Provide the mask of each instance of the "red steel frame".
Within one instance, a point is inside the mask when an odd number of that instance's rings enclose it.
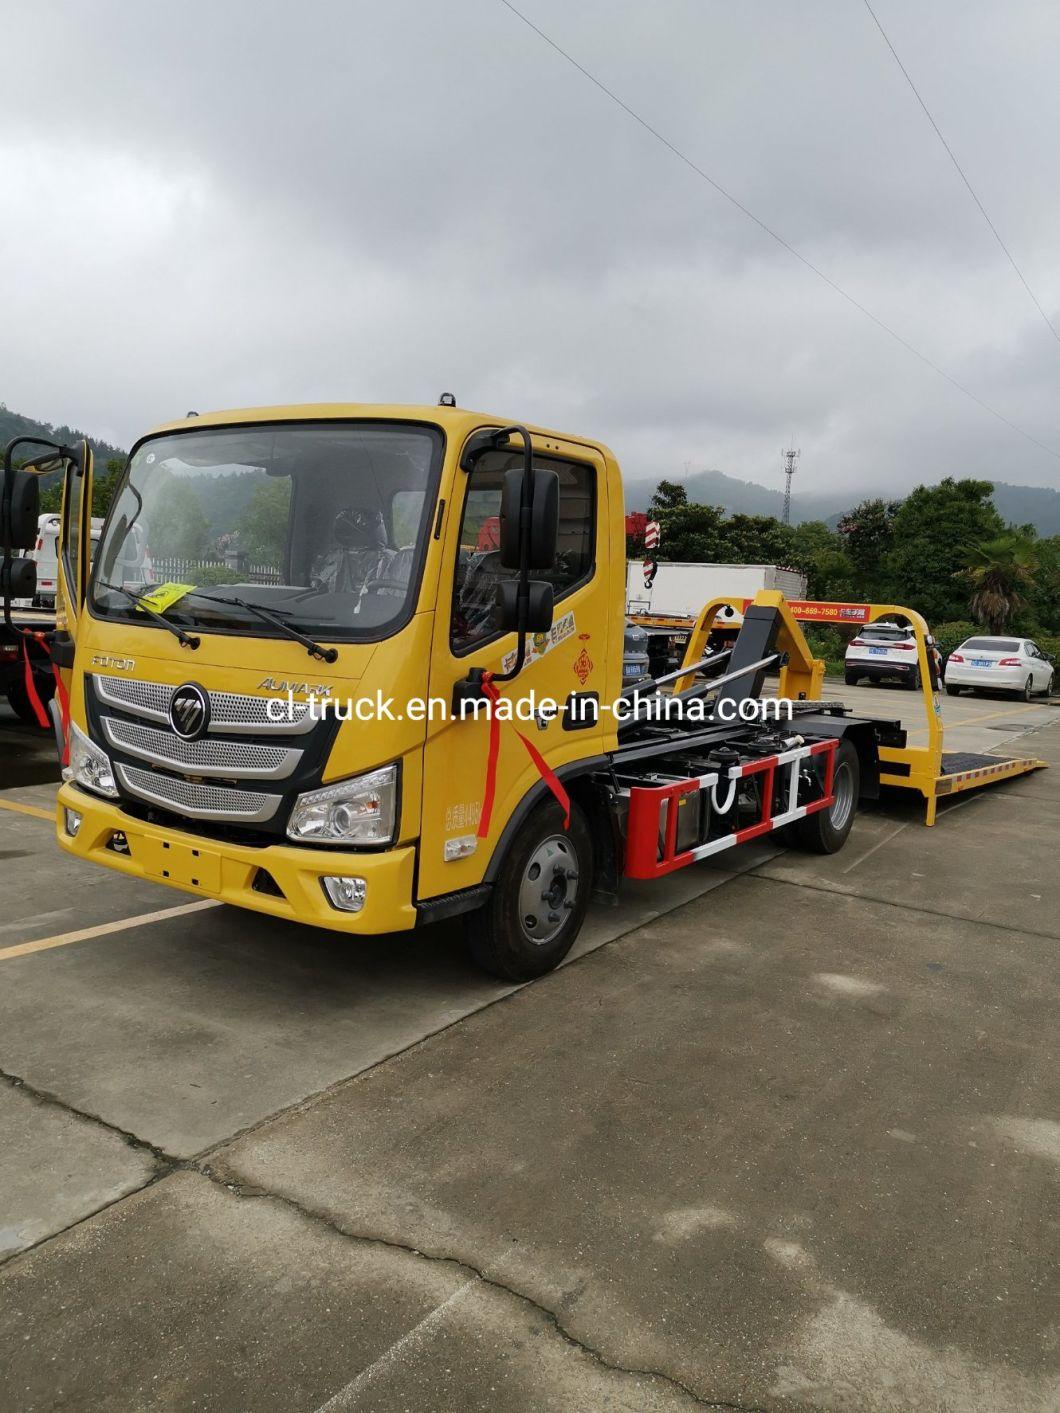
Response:
[[[710,855],[761,836],[788,823],[833,805],[833,782],[838,739],[832,738],[760,759],[755,759],[730,768],[723,774],[714,772],[657,786],[637,786],[631,787],[626,839],[625,876],[639,879],[657,878]],[[680,798],[706,789],[714,791],[715,814],[724,814],[735,805],[736,782],[757,774],[763,774],[761,815],[756,823],[678,853],[676,846]],[[797,804],[800,762],[820,754],[826,756],[822,798],[801,806]],[[777,814],[773,813],[774,784],[778,770],[789,766],[787,807]],[[716,789],[722,779],[730,783],[730,792],[723,809],[718,808]],[[660,822],[664,803],[667,811],[660,852]]]

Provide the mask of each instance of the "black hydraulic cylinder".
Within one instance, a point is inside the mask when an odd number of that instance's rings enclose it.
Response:
[[[747,608],[728,666],[728,673],[734,672],[774,653],[782,618],[775,608],[752,605]],[[768,667],[764,666],[722,686],[714,703],[715,715],[720,701],[729,700],[737,707],[743,700],[760,698]]]

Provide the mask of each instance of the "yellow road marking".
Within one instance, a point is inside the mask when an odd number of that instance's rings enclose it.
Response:
[[[118,920],[23,943],[0,949],[0,961],[101,936],[109,935],[136,927],[182,916],[221,905],[216,900],[204,900]]]
[[[13,801],[0,801],[0,808],[21,813],[53,822],[55,821],[55,810],[48,810],[41,807]]]

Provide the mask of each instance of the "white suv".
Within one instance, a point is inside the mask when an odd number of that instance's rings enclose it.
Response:
[[[997,690],[1014,693],[1028,701],[1036,693],[1051,694],[1054,674],[1053,662],[1032,640],[994,636],[977,636],[966,640],[950,654],[946,664],[944,678],[946,690],[949,695],[957,695],[963,688]]]
[[[846,685],[856,685],[865,677],[871,682],[894,678],[913,690],[920,686],[920,681],[916,637],[912,627],[884,620],[864,627],[847,647],[844,664]]]

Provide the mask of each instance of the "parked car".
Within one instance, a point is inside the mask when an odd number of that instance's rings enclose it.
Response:
[[[624,639],[622,688],[651,683],[652,678],[649,668],[648,644],[649,638],[645,630],[627,620]]]
[[[947,693],[953,697],[965,688],[1009,691],[1029,701],[1035,693],[1051,693],[1054,676],[1054,660],[1043,652],[1032,640],[1014,637],[976,636],[966,640],[950,654],[945,667],[944,680]]]
[[[919,688],[921,684],[915,632],[911,626],[883,620],[863,627],[847,647],[844,663],[846,684],[853,686],[866,678],[871,682],[889,679],[898,680],[911,689]]]

